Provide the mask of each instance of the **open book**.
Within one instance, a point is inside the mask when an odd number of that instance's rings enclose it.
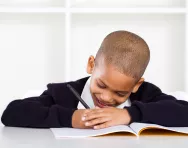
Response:
[[[151,129],[162,129],[175,132],[180,133],[188,134],[188,127],[168,127],[162,126],[155,124],[137,123],[136,122],[129,125],[130,126],[124,125],[120,125],[106,128],[102,129],[94,130],[96,129],[85,129],[67,128],[51,128],[52,131],[55,137],[58,138],[68,137],[77,138],[87,137],[104,135],[112,133],[122,132],[126,132],[134,134],[134,135],[138,136],[142,133],[140,132]]]

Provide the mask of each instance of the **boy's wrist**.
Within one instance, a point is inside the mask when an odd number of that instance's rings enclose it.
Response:
[[[130,124],[131,120],[131,116],[127,109],[123,109],[125,112],[125,116],[126,122],[125,120],[126,124],[125,122],[126,125]]]

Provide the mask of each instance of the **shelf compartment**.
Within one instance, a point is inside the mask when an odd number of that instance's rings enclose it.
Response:
[[[12,91],[10,94],[2,94],[2,98],[13,98],[12,93],[17,97],[21,97],[29,90],[38,89],[42,88],[50,82],[61,82],[65,80],[64,73],[65,69],[64,58],[65,53],[64,49],[65,47],[64,24],[64,20],[65,16],[62,14],[21,14],[23,13],[14,14],[0,13],[0,38],[1,42],[0,46],[1,52],[0,56],[1,76],[0,81],[2,84],[11,83],[9,86]],[[17,85],[24,85],[21,87],[17,87]]]
[[[185,14],[119,14],[115,14],[72,14],[71,37],[71,63],[71,78],[76,79],[87,75],[85,71],[88,58],[91,54],[95,55],[104,37],[109,33],[116,30],[127,30],[135,33],[139,35],[145,39],[149,46],[151,51],[151,60],[149,65],[146,71],[144,76],[146,80],[155,84],[161,88],[165,91],[185,90],[185,60],[184,56],[185,52]],[[80,54],[80,49],[82,51]],[[79,56],[77,55],[82,54]]]

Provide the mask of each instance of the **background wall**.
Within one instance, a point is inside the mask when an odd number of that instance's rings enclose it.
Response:
[[[23,99],[24,94],[31,90],[45,90],[48,83],[53,82],[60,82],[74,80],[87,76],[86,70],[86,63],[90,55],[95,55],[104,37],[112,31],[121,30],[127,30],[135,33],[141,36],[149,45],[151,52],[151,59],[148,67],[144,75],[146,80],[160,87],[164,92],[181,91],[188,92],[188,80],[187,73],[188,69],[187,35],[188,9],[186,0],[115,0],[71,0],[73,1],[65,0],[0,0],[0,92],[0,116],[9,102],[16,99]]]

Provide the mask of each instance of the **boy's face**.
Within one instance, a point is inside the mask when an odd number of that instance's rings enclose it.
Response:
[[[132,92],[136,92],[141,84],[142,84],[144,80],[142,77],[136,85],[135,83],[135,79],[131,77],[126,76],[126,75],[119,72],[113,65],[109,65],[105,64],[104,58],[100,58],[98,62],[99,64],[95,67],[94,61],[94,57],[90,55],[88,62],[87,69],[88,74],[92,74],[91,77],[90,90],[95,106],[101,107],[101,108],[105,107],[112,106],[114,107],[119,105],[126,101]]]

